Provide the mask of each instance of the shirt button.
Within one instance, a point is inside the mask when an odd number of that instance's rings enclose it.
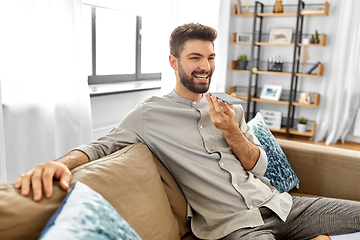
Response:
[[[250,204],[249,209],[253,209],[253,206],[251,205]]]
[[[200,126],[200,129],[203,129],[203,126]]]
[[[236,187],[239,185],[236,183],[233,185]]]
[[[222,162],[219,164],[222,166],[224,166],[224,163]]]
[[[194,102],[192,103],[194,107],[195,106],[197,105],[197,102]]]

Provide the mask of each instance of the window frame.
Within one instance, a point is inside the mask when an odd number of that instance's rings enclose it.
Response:
[[[88,76],[88,85],[103,84],[109,84],[116,83],[133,81],[160,80],[162,73],[141,73],[141,47],[142,39],[141,35],[142,23],[142,17],[137,15],[136,16],[136,45],[135,56],[136,54],[135,61],[135,74],[123,74],[101,75],[97,75],[96,72],[96,9],[100,7],[97,6],[91,6],[91,41],[92,41],[91,45],[92,65],[92,75]],[[111,10],[116,10],[115,8]]]

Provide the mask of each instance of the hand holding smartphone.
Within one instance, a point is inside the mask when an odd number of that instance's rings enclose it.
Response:
[[[211,92],[209,96],[214,95],[218,98],[217,99],[221,100],[226,103],[231,105],[242,104],[246,104],[246,101],[244,101],[240,99],[233,97],[230,95],[223,92]]]

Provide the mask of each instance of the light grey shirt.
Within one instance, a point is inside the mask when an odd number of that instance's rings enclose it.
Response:
[[[107,135],[90,144],[84,145],[77,148],[87,154],[91,161],[100,158],[133,143],[142,142],[160,159],[176,180],[188,201],[188,215],[191,220],[192,231],[198,238],[207,239],[219,239],[240,228],[260,226],[264,223],[258,207],[265,206],[271,209],[285,222],[292,205],[292,197],[286,193],[281,194],[269,184],[269,180],[263,177],[266,170],[267,162],[266,154],[253,132],[246,124],[241,105],[235,105],[236,121],[246,137],[260,149],[260,156],[254,168],[250,171],[245,170],[232,152],[221,132],[212,123],[208,110],[208,104],[205,97],[195,102],[180,97],[173,91],[162,98],[152,97],[140,104],[123,119],[120,124]]]

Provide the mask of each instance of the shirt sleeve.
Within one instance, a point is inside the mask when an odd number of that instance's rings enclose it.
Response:
[[[250,170],[254,175],[258,177],[262,177],[266,171],[266,170],[268,163],[267,157],[266,153],[253,131],[252,128],[247,125],[244,116],[244,111],[241,105],[239,105],[237,110],[236,108],[236,120],[238,123],[241,130],[249,141],[259,148],[260,152],[260,154],[256,164],[253,169]]]
[[[73,150],[79,150],[85,153],[89,157],[90,161],[95,160],[110,154],[123,148],[129,145],[134,144],[140,142],[144,143],[143,132],[143,115],[142,106],[140,105],[125,116],[123,120],[113,129],[106,135],[96,140],[91,143],[82,145]]]

